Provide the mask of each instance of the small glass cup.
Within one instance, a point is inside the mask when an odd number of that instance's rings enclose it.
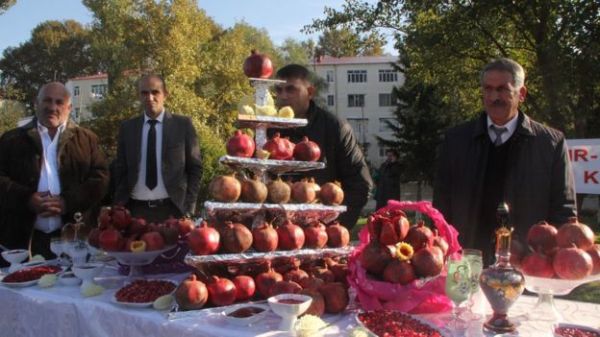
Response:
[[[61,255],[66,252],[65,251],[65,246],[66,242],[60,237],[52,237],[50,241],[50,249],[56,256],[57,260],[59,264],[63,264],[64,262]]]
[[[457,308],[468,299],[471,292],[471,274],[469,262],[461,256],[453,255],[448,258],[447,265],[447,274],[445,288],[447,297],[452,300],[454,304],[452,312],[452,318],[448,325],[451,331],[461,331],[466,329],[466,322],[458,317]]]
[[[483,269],[482,251],[477,249],[463,249],[462,254],[464,259],[468,262],[470,269],[470,293],[467,306],[467,309],[463,316],[467,321],[471,321],[480,319],[481,315],[474,313],[474,297],[480,290],[479,282],[479,278]]]

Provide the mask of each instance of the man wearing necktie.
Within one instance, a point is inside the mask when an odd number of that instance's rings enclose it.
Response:
[[[145,113],[122,123],[119,134],[117,156],[115,164],[115,178],[116,184],[115,203],[126,205],[134,217],[143,217],[149,222],[162,222],[170,216],[178,217],[194,213],[202,170],[200,152],[196,132],[189,117],[172,114],[164,109],[164,103],[168,93],[164,80],[158,75],[146,75],[141,78],[138,85],[140,100]]]
[[[81,212],[84,216],[84,222],[89,225],[94,225],[97,208],[108,187],[108,168],[104,154],[99,149],[97,136],[92,132],[75,124],[69,117],[71,110],[71,95],[62,83],[52,82],[40,87],[35,106],[35,118],[28,124],[6,132],[0,138],[0,244],[10,248],[30,249],[31,254],[40,254],[47,258],[53,258],[54,254],[50,250],[50,238],[61,237],[61,230],[66,223],[73,222],[74,213]]]
[[[510,208],[510,220],[515,229],[515,238],[524,240],[529,227],[543,219],[558,226],[577,214],[573,177],[564,136],[561,132],[536,122],[519,110],[519,106],[525,99],[527,93],[524,70],[518,63],[510,59],[503,58],[492,61],[483,68],[480,78],[484,111],[478,118],[453,128],[447,132],[440,153],[433,200],[434,206],[443,213],[447,221],[455,226],[460,234],[459,239],[464,247],[482,249],[487,263],[491,262],[493,255],[493,234],[498,225],[496,218],[496,210],[499,203],[507,202]]]

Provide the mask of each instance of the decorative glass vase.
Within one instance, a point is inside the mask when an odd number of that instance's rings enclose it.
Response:
[[[512,229],[508,229],[506,226],[507,221],[501,221],[502,225],[496,232],[496,263],[483,271],[480,277],[480,286],[493,310],[493,315],[483,326],[484,330],[496,333],[507,333],[515,331],[515,325],[508,320],[508,310],[517,300],[524,290],[525,280],[523,274],[514,268],[510,263],[510,248]],[[502,216],[508,216],[508,208],[505,204],[501,204],[498,210],[499,218],[502,219]],[[505,215],[500,213],[505,211]]]

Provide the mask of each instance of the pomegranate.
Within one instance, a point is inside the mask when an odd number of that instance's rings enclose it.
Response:
[[[332,271],[325,267],[321,267],[318,266],[314,267],[310,270],[312,275],[313,276],[320,279],[324,281],[325,284],[330,283],[335,281],[335,275]]]
[[[328,283],[321,286],[318,290],[323,296],[325,300],[325,311],[328,313],[335,314],[343,312],[346,308],[349,302],[348,292],[344,285],[340,283],[335,282],[333,283]]]
[[[148,226],[147,230],[144,233],[152,231],[158,231],[163,238],[165,243],[165,245],[173,245],[177,243],[179,238],[179,233],[177,229],[172,227],[162,226],[158,226],[153,230],[151,226]]]
[[[124,230],[128,228],[132,220],[131,215],[128,209],[120,205],[116,205],[112,207],[111,215],[112,221],[113,226],[118,230]]]
[[[257,275],[255,281],[257,289],[260,295],[261,295],[265,298],[271,297],[271,288],[278,282],[283,280],[282,275],[276,272],[272,269],[269,269],[269,271],[261,273]]]
[[[416,274],[420,277],[429,277],[438,275],[442,270],[444,261],[444,257],[442,252],[440,248],[433,246],[426,246],[415,252],[411,260],[411,262]]]
[[[300,181],[293,183],[291,190],[291,198],[297,203],[311,203],[316,200],[317,192],[314,187],[314,178],[312,181],[305,178]]]
[[[298,283],[291,281],[278,281],[272,287],[270,292],[270,296],[275,296],[280,294],[289,293],[299,293],[302,289],[302,288]]]
[[[401,261],[395,259],[388,264],[385,268],[383,274],[383,279],[388,282],[393,283],[398,283],[402,285],[405,285],[413,281],[416,277],[415,272],[413,267],[409,261]]]
[[[236,130],[234,134],[228,141],[226,145],[226,150],[228,155],[234,156],[238,157],[251,158],[254,152],[255,148],[255,143],[253,139],[249,136],[245,134],[240,130]]]
[[[377,221],[381,222],[381,233],[379,237],[379,241],[383,244],[388,245],[394,245],[406,238],[410,225],[405,215],[400,215],[400,214],[394,217],[380,216],[376,217]]]
[[[183,217],[177,220],[177,228],[179,236],[184,237],[189,233],[195,228],[195,224],[193,220],[191,218],[187,217]]]
[[[576,247],[573,243],[573,246],[569,248],[559,248],[554,257],[553,264],[554,272],[562,279],[576,280],[585,278],[586,276],[590,275],[593,269],[593,264],[591,256],[583,250]]]
[[[222,246],[225,252],[230,253],[239,253],[243,252],[247,250],[251,247],[253,239],[251,231],[244,225],[240,223],[233,223],[227,220],[224,227],[221,232],[221,240]]]
[[[335,221],[329,225],[326,229],[328,238],[327,245],[334,248],[339,247],[345,247],[349,244],[350,238],[350,234],[347,228],[341,225],[339,221]]]
[[[286,281],[292,281],[296,283],[301,284],[302,280],[304,279],[308,279],[309,277],[308,273],[298,267],[295,267],[295,268],[289,271],[283,275],[283,279]]]
[[[362,267],[369,272],[374,275],[381,275],[385,268],[388,263],[392,260],[392,256],[390,251],[386,246],[375,240],[371,240],[367,246],[364,249],[360,256],[360,262]]]
[[[278,242],[278,236],[276,230],[272,226],[272,225],[266,222],[262,222],[252,230],[253,241],[253,245],[254,249],[260,252],[268,252],[273,251],[277,248]]]
[[[187,242],[190,249],[194,254],[199,255],[206,255],[215,253],[218,251],[220,242],[220,234],[215,228],[209,227],[207,222],[203,221],[198,228],[192,230],[187,238]]]
[[[210,301],[213,305],[218,306],[224,306],[229,305],[235,302],[236,298],[236,289],[234,283],[230,280],[226,278],[221,278],[214,276],[212,276],[208,283],[207,287],[209,295]]]
[[[572,218],[569,222],[564,224],[559,228],[556,239],[559,247],[563,248],[567,248],[574,244],[581,249],[586,250],[592,247],[594,243],[594,234],[592,230],[586,225],[578,222],[576,218]]]
[[[325,311],[325,300],[323,296],[317,289],[305,288],[298,293],[309,296],[313,299],[309,308],[303,313],[309,315],[314,315],[319,317],[323,315]]]
[[[426,246],[428,247],[433,244],[433,232],[429,228],[425,226],[423,221],[421,221],[416,225],[412,226],[409,230],[404,241],[408,243],[417,251]]]
[[[339,182],[329,182],[324,184],[320,187],[319,198],[322,203],[326,205],[339,205],[343,203],[344,197],[344,193]]]
[[[291,194],[291,189],[290,185],[284,182],[279,178],[268,183],[267,187],[268,191],[268,198],[271,203],[281,204],[286,203],[290,200]]]
[[[527,255],[533,251],[526,245],[516,238],[511,241],[510,254],[511,252],[510,259],[510,263],[514,266],[518,268],[521,266],[522,259]]]
[[[178,305],[181,310],[194,310],[201,309],[206,303],[208,299],[208,292],[206,287],[204,283],[196,279],[196,275],[192,274],[191,273],[190,277],[180,283],[174,294],[175,299]]]
[[[93,246],[93,247],[100,248],[99,242],[99,238],[101,231],[99,228],[93,228],[90,232],[88,238],[88,240],[89,244]]]
[[[304,228],[305,240],[305,246],[308,248],[323,248],[327,243],[328,239],[328,235],[325,226],[320,222],[317,221]]]
[[[317,161],[321,155],[321,151],[319,147],[315,142],[311,141],[304,135],[301,142],[297,143],[294,147],[293,156],[295,160],[304,161]]]
[[[305,289],[317,289],[322,285],[325,283],[322,279],[312,276],[307,277],[309,278],[304,278],[299,281],[298,283]]]
[[[554,272],[552,258],[540,252],[534,252],[522,258],[521,264],[521,268],[523,273],[531,276],[551,278],[554,276]]]
[[[273,66],[271,60],[264,54],[259,54],[256,50],[252,50],[250,56],[245,59],[243,66],[243,70],[245,75],[250,78],[269,78],[273,71]]]
[[[280,160],[289,160],[293,158],[294,144],[287,138],[281,137],[279,133],[275,133],[273,137],[263,145],[263,150],[268,151],[270,154],[269,159]]]
[[[103,230],[99,233],[99,237],[98,239],[100,248],[106,251],[117,251],[121,249],[124,244],[124,240],[119,231],[111,227],[107,229]]]
[[[210,193],[214,200],[221,202],[234,202],[238,200],[241,194],[241,183],[232,175],[222,175],[216,177],[212,179],[209,185],[209,189]]]
[[[243,179],[241,186],[241,200],[245,202],[254,203],[263,203],[267,199],[267,195],[268,191],[266,185],[256,177],[252,179]]]
[[[100,210],[98,218],[98,226],[100,230],[103,230],[108,228],[111,224],[112,219],[111,214],[112,208],[107,206],[103,206]]]
[[[433,229],[434,236],[433,241],[434,246],[436,246],[441,249],[442,252],[444,256],[446,256],[448,252],[449,246],[448,242],[442,237],[439,234],[437,229]]]
[[[277,227],[277,232],[279,240],[278,248],[282,250],[290,250],[299,249],[303,247],[305,241],[305,237],[304,233],[300,227],[294,224],[288,219],[281,225]]]
[[[541,221],[531,227],[528,231],[527,238],[527,242],[534,250],[539,251],[545,253],[549,253],[556,247],[557,243],[557,236],[558,230],[553,226],[544,221]]]
[[[596,274],[600,273],[600,246],[599,244],[595,244],[590,248],[586,251],[590,256],[592,258],[593,266],[592,274]]]
[[[131,219],[131,223],[129,227],[129,233],[132,234],[142,234],[146,232],[148,228],[146,222],[147,221],[143,218],[136,218],[132,217]]]
[[[244,301],[250,299],[255,294],[256,286],[253,278],[249,276],[245,275],[239,275],[234,277],[233,281],[236,291],[236,301]]]
[[[347,277],[349,273],[348,265],[347,264],[343,264],[336,261],[331,258],[324,258],[324,260],[329,270],[334,274],[335,280],[337,282],[343,283],[344,285],[348,286],[348,282]]]

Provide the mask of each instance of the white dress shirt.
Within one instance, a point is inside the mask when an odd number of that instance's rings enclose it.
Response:
[[[141,153],[139,165],[139,171],[137,181],[131,193],[131,198],[137,200],[149,200],[164,199],[169,197],[163,180],[162,171],[162,144],[164,109],[156,119],[157,123],[155,124],[156,136],[157,183],[157,185],[152,191],[145,185],[146,177],[146,167],[147,139],[150,128],[148,121],[150,118],[144,113],[144,122],[142,131],[141,148]]]
[[[40,177],[37,190],[39,192],[48,192],[54,196],[60,195],[61,190],[58,165],[57,150],[59,139],[66,126],[66,122],[59,126],[57,131],[53,138],[51,139],[47,128],[38,122],[37,129],[42,141],[43,155],[41,162]],[[38,215],[34,224],[34,228],[46,233],[50,233],[62,227],[62,220],[60,216],[42,217]]]
[[[507,141],[512,135],[515,131],[517,127],[518,118],[518,114],[514,117],[504,125],[500,126],[493,123],[493,122],[488,115],[487,120],[487,126],[488,134],[493,144],[496,139],[496,133],[492,130],[491,126],[493,125],[497,128],[501,128],[503,127],[507,129],[507,131],[501,134],[501,144]]]

